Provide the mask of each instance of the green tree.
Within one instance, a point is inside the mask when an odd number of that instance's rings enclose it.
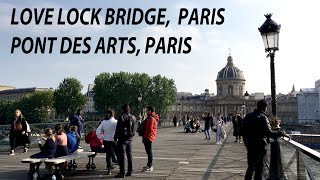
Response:
[[[53,110],[53,92],[51,91],[43,91],[39,92],[36,92],[29,96],[25,97],[20,100],[20,109],[22,112],[25,118],[31,123],[41,123],[48,122],[49,117],[49,113]]]
[[[144,73],[143,74],[137,73],[132,74],[124,72],[109,74],[111,73],[102,73],[96,77],[95,82],[94,93],[94,97],[95,107],[99,112],[104,113],[107,108],[114,108],[117,112],[121,112],[121,105],[125,103],[130,103],[133,114],[139,114],[142,110],[142,108],[148,105],[152,105],[156,107],[157,113],[162,114],[166,111],[167,108],[175,102],[176,88],[173,80],[159,75],[152,77]],[[141,102],[138,102],[138,97],[140,93],[142,96]]]
[[[58,114],[62,114],[67,115],[73,114],[78,108],[82,108],[86,102],[86,98],[81,92],[81,91],[83,87],[80,82],[80,81],[74,78],[65,78],[59,85],[57,89],[55,90],[54,95],[54,101],[53,106],[56,110]]]
[[[2,100],[0,102],[0,124],[3,124],[1,125],[9,123],[9,120],[7,116],[7,113],[10,106],[10,101]]]

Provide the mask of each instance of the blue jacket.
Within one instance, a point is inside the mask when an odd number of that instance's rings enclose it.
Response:
[[[69,117],[70,125],[71,126],[76,126],[78,127],[78,131],[82,131],[83,125],[81,118],[81,117],[75,114],[76,115],[73,115]]]
[[[67,138],[67,142],[68,152],[71,153],[75,152],[78,148],[77,135],[75,132],[71,131],[71,132],[66,133]]]

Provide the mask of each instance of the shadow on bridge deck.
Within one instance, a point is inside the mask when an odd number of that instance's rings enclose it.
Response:
[[[134,173],[132,177],[126,177],[126,179],[164,179],[177,180],[181,179],[204,180],[210,179],[219,180],[231,180],[244,179],[245,170],[247,165],[246,162],[246,151],[244,145],[239,143],[234,143],[235,138],[232,135],[232,124],[227,124],[225,128],[228,135],[222,145],[216,145],[214,133],[211,133],[211,140],[204,140],[204,133],[183,133],[183,127],[158,129],[157,140],[153,143],[154,165],[154,172],[146,173],[141,172],[142,167],[146,165],[147,159],[144,148],[140,137],[134,137],[133,144],[133,167]],[[21,159],[25,158],[38,151],[38,149],[30,149],[26,155],[17,151],[15,156],[8,156],[5,152],[0,153],[0,179],[4,180],[15,179],[26,179],[27,172],[29,167],[25,164],[20,163]],[[77,160],[78,165],[78,169],[74,171],[68,171],[65,173],[65,179],[112,179],[119,170],[118,168],[112,171],[113,175],[107,176],[105,168],[106,166],[104,154],[99,154],[95,159],[97,169],[94,171],[88,171],[84,168],[88,160],[87,158]],[[47,174],[43,164],[41,167],[41,175]],[[85,151],[89,149],[88,145],[82,142]]]

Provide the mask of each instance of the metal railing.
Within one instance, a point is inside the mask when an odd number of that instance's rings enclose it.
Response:
[[[320,180],[320,154],[319,152],[301,144],[293,140],[288,141],[288,139],[279,139],[277,140],[280,145],[280,149],[281,157],[282,167],[284,175],[283,179],[287,179],[292,180],[290,179],[307,180]],[[267,156],[270,157],[270,154]],[[267,166],[268,168],[268,163]]]
[[[30,126],[31,132],[30,137],[29,135],[32,144],[37,143],[37,140],[41,134],[43,134],[44,129],[49,128],[53,129],[54,131],[54,126],[57,124],[62,124],[63,127],[65,124],[69,124],[69,122],[60,122],[58,123],[43,123],[29,124]],[[11,126],[12,125],[0,125],[0,151],[7,150],[9,149],[9,134]],[[84,138],[86,134],[92,130],[97,128],[100,121],[86,121],[83,125],[82,138]],[[173,126],[172,120],[165,119],[161,119],[158,123],[158,128],[170,127],[174,127]]]

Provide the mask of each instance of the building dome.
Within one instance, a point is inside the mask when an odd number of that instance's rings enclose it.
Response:
[[[231,55],[230,54],[227,60],[229,60],[228,61],[227,65],[221,70],[218,72],[217,81],[222,80],[245,80],[243,73],[239,68],[235,67],[233,63],[233,59]]]

